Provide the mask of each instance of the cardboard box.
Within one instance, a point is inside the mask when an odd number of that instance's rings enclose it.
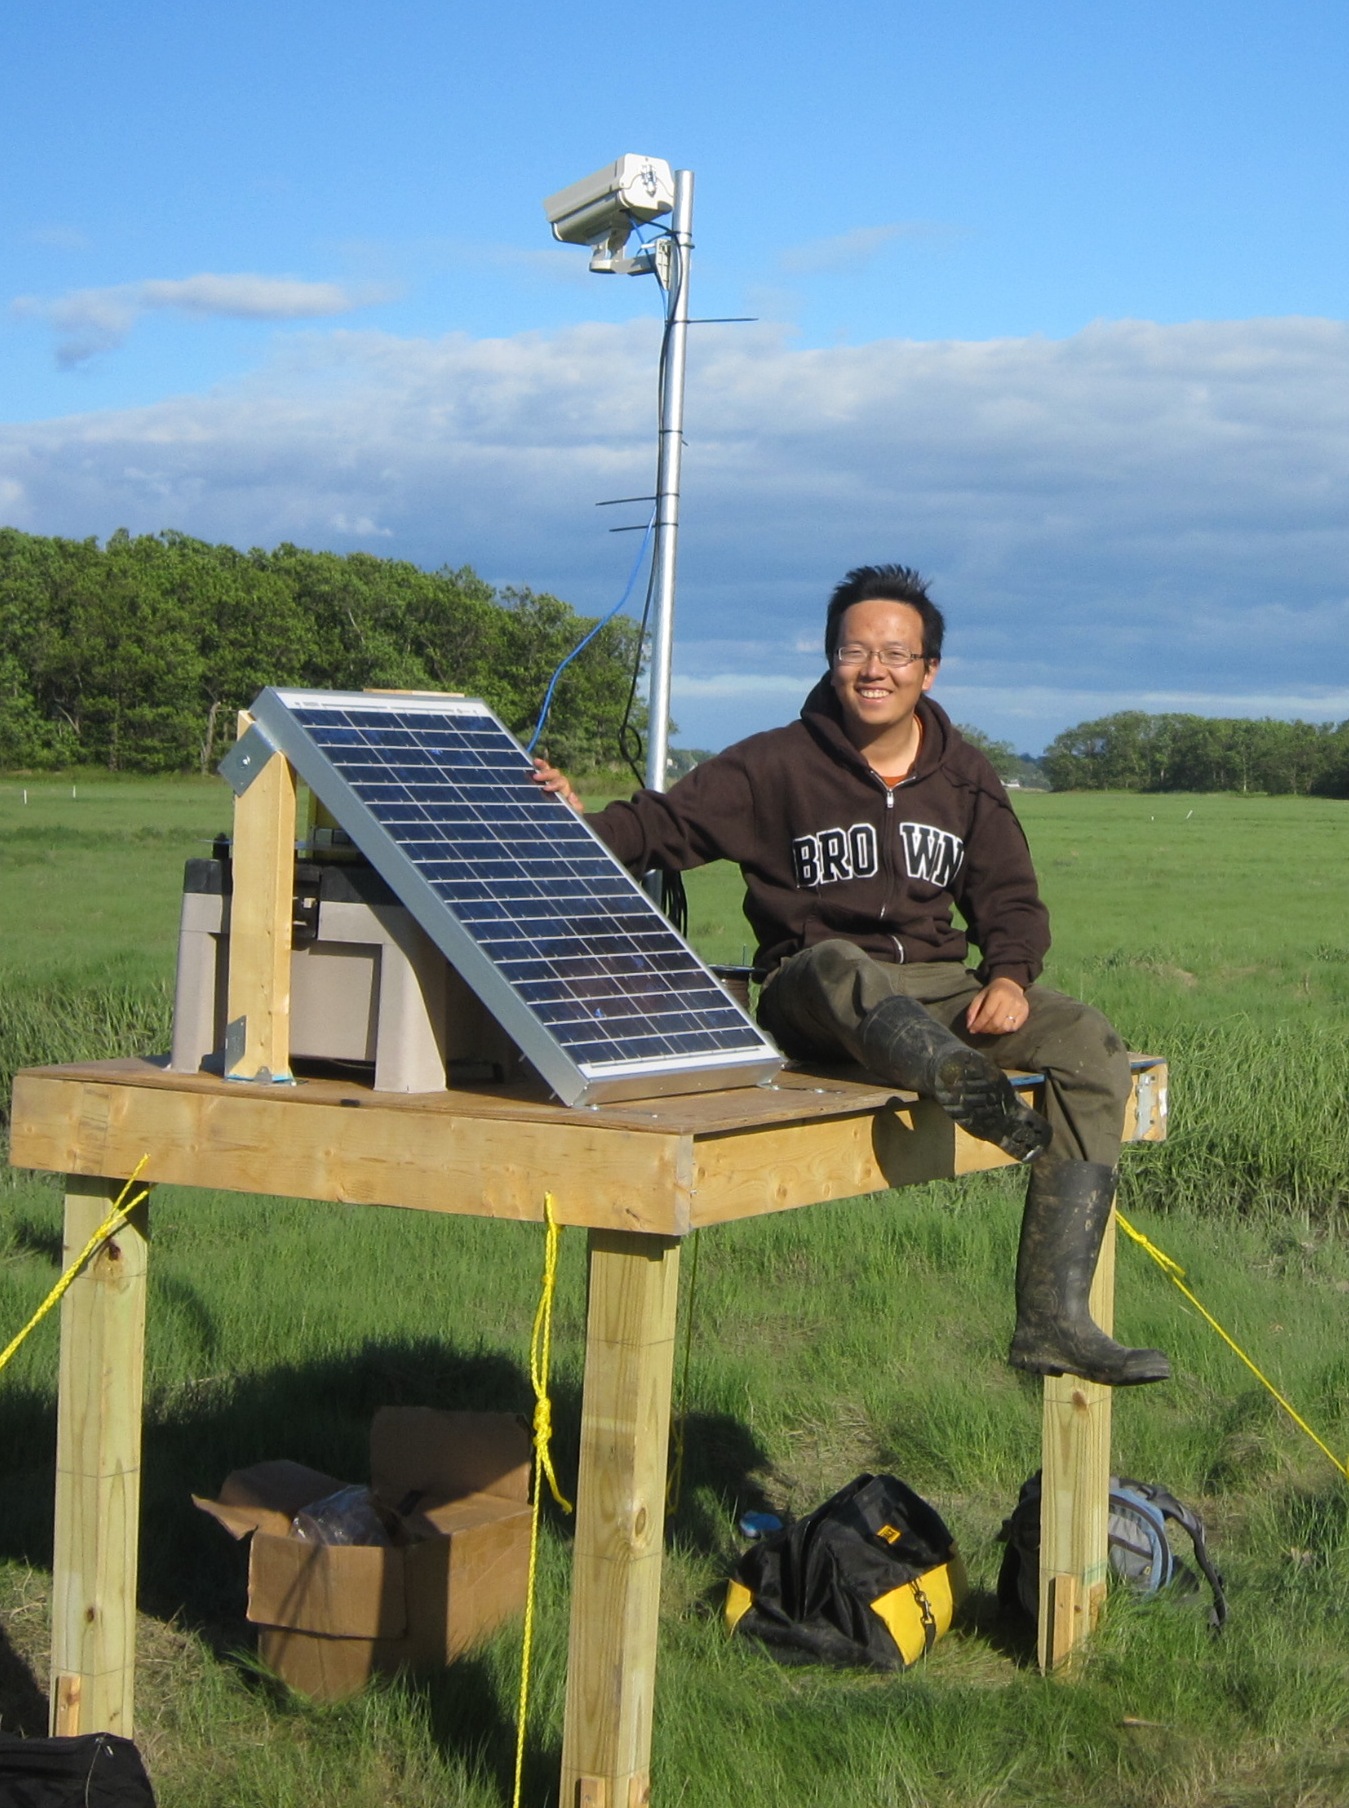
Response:
[[[292,1688],[321,1699],[336,1699],[357,1691],[375,1671],[446,1665],[467,1646],[524,1607],[528,1572],[530,1451],[528,1434],[515,1416],[400,1407],[380,1409],[371,1430],[371,1488],[382,1507],[393,1509],[416,1490],[419,1499],[401,1516],[401,1530],[391,1546],[312,1546],[290,1535],[290,1521],[304,1506],[348,1484],[293,1461],[268,1461],[231,1473],[216,1500],[192,1498],[238,1539],[250,1538],[247,1619],[259,1626],[259,1654]]]

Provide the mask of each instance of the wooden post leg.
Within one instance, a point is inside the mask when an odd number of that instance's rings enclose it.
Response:
[[[144,1333],[149,1220],[147,1200],[95,1257],[70,1287],[62,1301],[54,1544],[51,1727],[56,1735],[108,1731],[130,1737],[132,1732]],[[107,1216],[122,1187],[117,1180],[69,1176],[65,1204],[65,1263],[72,1262]]]
[[[1068,1375],[1044,1380],[1039,1629],[1038,1655],[1041,1669],[1049,1672],[1065,1662],[1096,1625],[1104,1603],[1107,1583],[1107,1539],[1111,1438],[1111,1388]],[[1116,1219],[1112,1208],[1090,1296],[1091,1314],[1104,1331],[1113,1332]]]
[[[296,777],[288,762],[279,754],[272,757],[235,804],[233,852],[234,885],[230,905],[226,1067],[227,1077],[253,1081],[289,1081],[292,920],[297,808]],[[246,710],[238,718],[241,738],[253,720]]]
[[[678,1239],[592,1230],[589,1241],[589,1301],[561,1791],[562,1808],[644,1808],[650,1798],[649,1772],[679,1260]]]

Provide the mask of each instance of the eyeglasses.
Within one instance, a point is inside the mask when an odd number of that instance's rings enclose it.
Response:
[[[898,646],[887,646],[875,649],[867,648],[855,643],[850,643],[836,647],[834,658],[835,663],[840,666],[859,665],[874,657],[889,670],[902,671],[915,662],[925,658],[925,654],[912,652]]]

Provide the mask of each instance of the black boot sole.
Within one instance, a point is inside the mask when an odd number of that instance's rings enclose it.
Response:
[[[973,1137],[992,1143],[1020,1163],[1032,1162],[1049,1144],[1053,1131],[1046,1120],[1022,1102],[1002,1071],[976,1050],[962,1048],[945,1055],[937,1069],[932,1095],[950,1117]]]
[[[1119,1358],[1106,1357],[1095,1363],[1085,1360],[1080,1364],[1060,1358],[1018,1354],[1013,1347],[1008,1357],[1009,1365],[1021,1371],[1042,1377],[1056,1377],[1068,1374],[1111,1388],[1144,1385],[1172,1379],[1171,1365],[1162,1352],[1153,1350],[1132,1350],[1125,1346],[1118,1346]]]

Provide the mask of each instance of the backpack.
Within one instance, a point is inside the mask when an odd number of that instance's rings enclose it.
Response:
[[[949,1531],[935,1509],[895,1476],[862,1474],[808,1516],[765,1537],[741,1556],[729,1585],[725,1609],[727,1630],[756,1640],[783,1662],[819,1662],[892,1670],[913,1665],[948,1628],[967,1587],[964,1569]]]
[[[154,1808],[154,1797],[137,1749],[130,1740],[105,1732],[73,1737],[26,1738],[0,1733],[0,1803],[5,1808]]]
[[[1111,1476],[1108,1515],[1108,1562],[1110,1573],[1140,1593],[1151,1594],[1173,1584],[1179,1592],[1194,1592],[1200,1585],[1187,1564],[1173,1553],[1167,1534],[1168,1520],[1182,1527],[1191,1539],[1194,1559],[1214,1596],[1209,1623],[1216,1632],[1227,1622],[1227,1606],[1222,1578],[1210,1560],[1202,1520],[1167,1490],[1159,1485]],[[1021,1486],[1017,1504],[997,1535],[1007,1544],[997,1583],[998,1600],[1005,1610],[1021,1609],[1038,1619],[1041,1477],[1038,1471]]]

